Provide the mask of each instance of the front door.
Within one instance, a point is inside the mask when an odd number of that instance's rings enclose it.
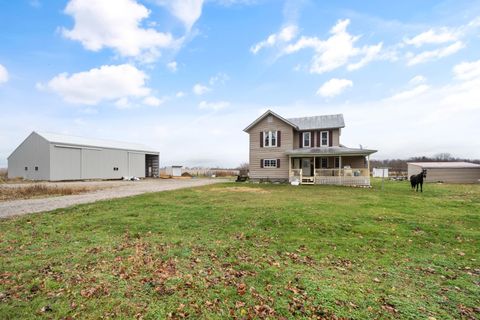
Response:
[[[307,158],[302,158],[302,172],[303,176],[312,176],[311,167],[311,159]]]

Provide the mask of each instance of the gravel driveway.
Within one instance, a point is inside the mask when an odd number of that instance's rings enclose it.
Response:
[[[79,204],[89,203],[101,200],[126,197],[145,193],[156,192],[214,184],[227,181],[220,179],[149,179],[138,181],[96,181],[53,183],[45,183],[49,185],[70,185],[101,188],[102,189],[82,194],[32,199],[7,201],[0,202],[0,218],[6,218],[12,216],[53,210],[55,209],[64,208]],[[9,185],[13,187],[16,185]]]

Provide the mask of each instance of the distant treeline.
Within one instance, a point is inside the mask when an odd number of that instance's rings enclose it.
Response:
[[[386,167],[390,168],[394,170],[403,171],[407,171],[407,162],[435,162],[439,161],[446,162],[463,161],[480,164],[480,159],[469,159],[457,158],[448,153],[442,153],[429,157],[425,156],[419,157],[412,157],[408,159],[397,159],[375,160],[371,160],[370,165],[372,168],[377,167]]]

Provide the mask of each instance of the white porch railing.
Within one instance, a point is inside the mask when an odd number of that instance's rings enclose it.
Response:
[[[338,185],[361,186],[370,186],[370,176],[368,168],[346,168],[340,169],[314,169],[314,176],[304,176],[302,170],[303,169],[291,169],[290,174],[290,181],[298,181],[303,184],[319,184]]]

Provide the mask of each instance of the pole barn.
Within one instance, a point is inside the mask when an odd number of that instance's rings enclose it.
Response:
[[[141,144],[130,143],[98,139],[94,139],[50,133],[32,132],[15,150],[8,158],[8,178],[20,177],[29,180],[47,180],[54,181],[100,179],[120,179],[125,176],[135,176],[141,178],[158,176],[159,160],[159,153]]]
[[[427,169],[427,175],[425,181],[428,182],[462,183],[480,183],[480,165],[467,162],[408,162],[408,178],[412,175],[420,173],[423,169]]]

